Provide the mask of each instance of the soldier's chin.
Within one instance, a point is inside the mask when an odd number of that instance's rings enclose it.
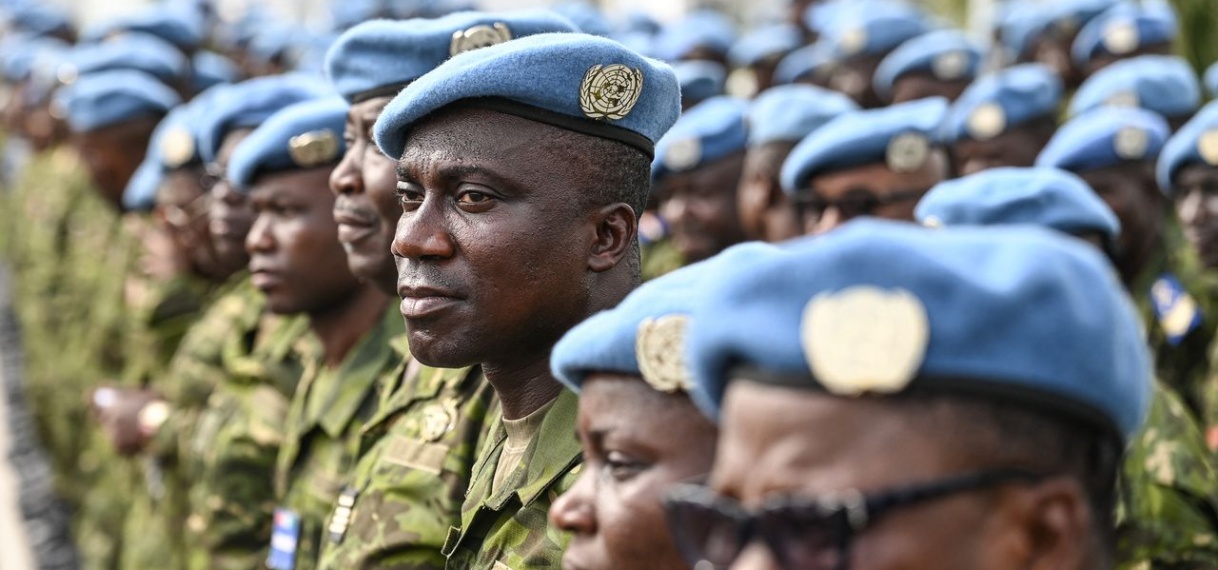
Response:
[[[437,331],[424,329],[418,327],[412,328],[408,325],[408,341],[412,358],[424,365],[440,368],[461,368],[479,364],[482,360],[470,344],[464,341],[466,335],[456,334],[449,334]]]

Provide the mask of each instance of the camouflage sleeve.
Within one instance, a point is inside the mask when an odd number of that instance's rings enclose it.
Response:
[[[1177,395],[1160,385],[1156,390],[1146,426],[1129,449],[1122,472],[1117,520],[1118,567],[1124,569],[1153,568],[1218,568],[1218,509],[1215,504],[1218,494],[1218,482],[1196,422]]]
[[[203,461],[191,492],[191,514],[187,524],[190,542],[197,547],[190,560],[190,568],[201,570],[249,569],[261,567],[269,544],[274,504],[272,477],[276,457],[282,441],[283,419],[288,403],[279,391],[267,385],[222,386],[213,397],[213,401],[201,419],[195,449]]]

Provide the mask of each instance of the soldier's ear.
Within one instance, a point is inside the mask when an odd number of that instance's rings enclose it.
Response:
[[[588,257],[588,268],[595,272],[604,272],[616,266],[630,254],[637,239],[638,220],[633,208],[624,203],[617,203],[599,208],[591,214],[593,237]]]
[[[1098,523],[1093,519],[1087,495],[1077,481],[1068,477],[1057,477],[1032,485],[1010,486],[999,491],[994,504],[995,524],[987,526],[986,544],[993,548],[987,555],[998,559],[1012,561],[1012,566],[1032,570],[1048,570],[1058,568],[1082,568],[1095,563],[1094,556],[1099,550],[1096,533],[1092,532],[1093,525]]]

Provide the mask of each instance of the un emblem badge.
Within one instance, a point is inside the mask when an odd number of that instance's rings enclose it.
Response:
[[[480,25],[471,27],[465,30],[454,32],[450,45],[450,56],[502,43],[512,39],[511,30],[503,23],[499,22],[492,25]]]
[[[627,116],[637,102],[642,90],[644,78],[641,69],[633,69],[621,64],[613,64],[608,66],[596,65],[589,69],[583,80],[580,91],[580,103],[582,111],[588,118],[619,120]]]
[[[293,137],[289,141],[289,154],[296,165],[302,168],[310,168],[320,166],[335,161],[338,157],[339,146],[337,137],[330,129],[309,132]]]
[[[652,387],[658,391],[668,393],[689,390],[692,385],[691,376],[686,366],[683,351],[684,340],[688,325],[688,318],[683,315],[668,315],[655,319],[647,319],[640,323],[636,339],[636,355],[643,379]]]
[[[195,151],[195,143],[194,138],[189,131],[181,128],[175,128],[166,133],[161,143],[162,162],[165,167],[172,169],[178,168],[186,164],[193,158]]]

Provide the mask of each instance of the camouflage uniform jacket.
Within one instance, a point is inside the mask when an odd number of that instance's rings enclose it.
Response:
[[[684,266],[684,260],[669,238],[665,237],[659,240],[648,243],[641,246],[641,257],[642,265],[641,274],[644,282],[676,270]]]
[[[362,429],[359,460],[328,521],[319,567],[326,570],[366,569],[441,570],[446,562],[441,550],[450,529],[460,523],[460,509],[494,401],[494,391],[477,368],[443,369],[411,364],[408,344],[404,334],[391,342],[401,364],[387,377],[377,413]]]
[[[187,520],[188,567],[194,570],[243,570],[262,567],[269,541],[274,500],[273,481],[275,460],[283,440],[284,424],[290,399],[303,370],[294,357],[301,342],[314,342],[305,317],[282,317],[266,314],[245,315],[239,329],[242,333],[228,338],[221,358],[227,375],[214,389],[199,419],[191,445],[180,453],[186,458],[193,479],[190,490],[190,514]]]
[[[1117,568],[1123,570],[1163,568],[1218,569],[1218,475],[1213,468],[1196,422],[1179,397],[1161,383],[1156,389],[1146,424],[1127,452],[1120,480],[1116,538],[1118,547]]]
[[[537,435],[530,444],[516,469],[508,475],[500,489],[491,490],[497,464],[507,439],[500,412],[493,415],[489,438],[474,468],[472,482],[462,509],[460,529],[453,529],[443,549],[448,557],[448,570],[522,570],[528,568],[560,568],[563,552],[570,539],[569,535],[554,528],[548,522],[548,512],[553,501],[575,483],[582,465],[581,447],[574,437],[577,408],[577,395],[564,389],[547,414]]]
[[[357,456],[360,431],[375,409],[379,393],[378,383],[399,364],[396,353],[389,344],[389,340],[404,333],[404,322],[395,304],[381,319],[351,350],[337,369],[325,369],[321,352],[304,356],[305,370],[288,412],[285,439],[277,460],[275,484],[279,507],[293,511],[299,518],[299,532],[294,553],[296,570],[312,570],[316,567],[326,518],[335,504]]]

